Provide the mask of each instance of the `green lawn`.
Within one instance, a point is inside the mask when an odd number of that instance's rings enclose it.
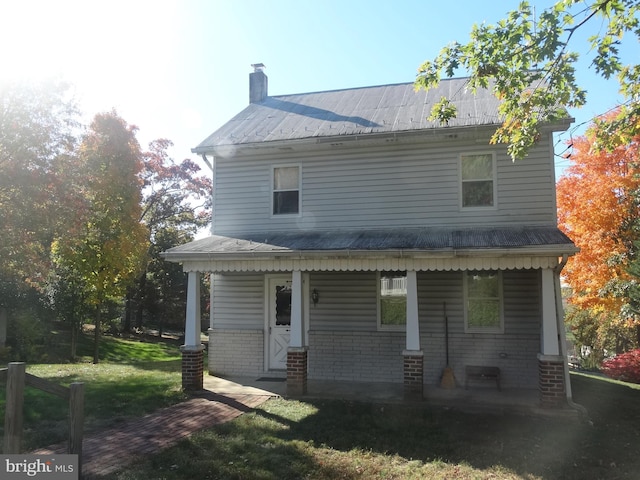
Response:
[[[564,419],[515,415],[470,414],[440,407],[369,404],[350,401],[299,401],[275,399],[227,424],[203,431],[167,450],[128,467],[104,480],[281,479],[517,479],[529,480],[637,479],[640,471],[640,385],[633,385],[584,374],[572,374],[574,399],[589,409],[591,422],[585,423]],[[139,416],[187,398],[180,390],[180,356],[176,342],[139,342],[105,337],[103,344],[103,362],[98,365],[87,363],[27,366],[29,372],[64,385],[78,380],[86,383],[86,430],[109,426],[128,416]],[[27,388],[25,407],[25,451],[65,440],[67,407],[63,401],[44,393]],[[4,416],[4,390],[0,388],[0,415]]]
[[[142,415],[185,399],[186,395],[181,390],[181,377],[180,354],[177,342],[154,340],[145,342],[104,337],[101,343],[101,363],[95,365],[86,361],[78,363],[27,365],[27,372],[61,385],[67,386],[73,382],[85,382],[85,432],[111,425],[125,417]],[[68,403],[59,398],[31,387],[25,387],[23,452],[67,440]],[[5,389],[3,385],[0,389],[0,444],[3,436],[5,406]],[[87,353],[86,360],[91,347],[91,339],[84,338],[78,353]]]
[[[592,423],[580,423],[574,420],[513,415],[466,414],[455,410],[424,406],[377,405],[345,401],[309,401],[273,400],[227,424],[202,432],[145,462],[105,478],[109,480],[196,479],[451,479],[637,479],[640,471],[640,386],[611,381],[585,375],[573,375],[574,398],[590,409]]]

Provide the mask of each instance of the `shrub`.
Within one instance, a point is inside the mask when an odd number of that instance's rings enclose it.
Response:
[[[49,331],[44,321],[40,319],[35,309],[26,308],[15,312],[9,320],[7,336],[7,346],[10,347],[10,361],[18,361],[34,363],[40,361],[42,355],[46,350],[46,340]]]
[[[636,349],[628,352],[617,355],[614,358],[604,361],[602,365],[602,371],[611,378],[628,382],[640,384],[640,349]]]

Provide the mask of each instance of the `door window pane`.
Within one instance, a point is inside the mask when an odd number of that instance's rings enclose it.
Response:
[[[276,286],[276,326],[289,326],[291,323],[291,286]]]

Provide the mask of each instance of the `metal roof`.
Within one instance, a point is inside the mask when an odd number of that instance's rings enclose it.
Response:
[[[443,128],[439,123],[427,120],[434,104],[446,96],[457,107],[457,116],[449,121],[447,127],[464,127],[498,125],[501,121],[498,111],[499,102],[489,89],[478,89],[474,94],[467,89],[467,78],[441,80],[439,86],[427,91],[423,89],[416,91],[413,83],[407,83],[268,97],[263,102],[251,104],[206,139],[192,151],[197,153],[209,151],[219,146],[246,145],[267,142],[341,136],[407,132]]]
[[[421,251],[429,253],[464,251],[525,249],[542,251],[560,255],[565,253],[572,254],[578,251],[572,241],[556,227],[506,227],[502,228],[484,228],[454,229],[438,228],[348,231],[304,232],[294,233],[265,233],[234,238],[215,235],[170,249],[162,255],[168,260],[179,261],[204,255],[208,256],[245,255],[263,254],[267,256],[278,254],[322,252],[326,253],[349,252]]]

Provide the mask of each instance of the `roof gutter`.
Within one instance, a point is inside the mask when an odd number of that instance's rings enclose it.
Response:
[[[216,260],[227,261],[255,259],[270,260],[276,258],[352,258],[356,257],[369,258],[391,257],[396,258],[445,258],[468,257],[489,257],[494,258],[498,257],[526,255],[531,256],[560,256],[564,258],[577,252],[577,248],[566,245],[547,245],[539,247],[501,248],[497,249],[486,248],[478,249],[459,249],[449,248],[433,250],[419,249],[358,250],[295,250],[287,249],[266,251],[252,250],[229,252],[175,252],[167,251],[160,254],[165,260],[173,262],[194,261],[209,261]]]
[[[241,143],[228,143],[213,145],[198,146],[191,149],[191,152],[202,156],[208,154],[224,157],[228,156],[231,152],[235,153],[239,150],[249,150],[273,148],[283,148],[290,149],[296,146],[339,146],[356,145],[369,142],[378,142],[382,141],[392,143],[407,139],[414,139],[418,141],[428,141],[438,139],[456,138],[457,136],[474,132],[479,135],[490,137],[500,123],[478,125],[430,128],[396,131],[387,131],[351,134],[305,137],[290,139]],[[553,132],[566,131],[575,119],[568,117],[541,124],[541,130]]]
[[[230,143],[214,145],[199,146],[192,148],[191,152],[199,155],[208,154],[225,157],[231,152],[236,152],[240,150],[250,150],[266,148],[292,148],[296,146],[325,146],[329,147],[337,145],[357,145],[369,142],[378,142],[382,141],[391,143],[405,139],[421,141],[427,141],[438,139],[454,138],[465,133],[476,133],[487,136],[488,140],[499,124],[428,128],[411,130],[395,131],[386,131],[365,133],[306,137],[291,139],[242,143]]]

